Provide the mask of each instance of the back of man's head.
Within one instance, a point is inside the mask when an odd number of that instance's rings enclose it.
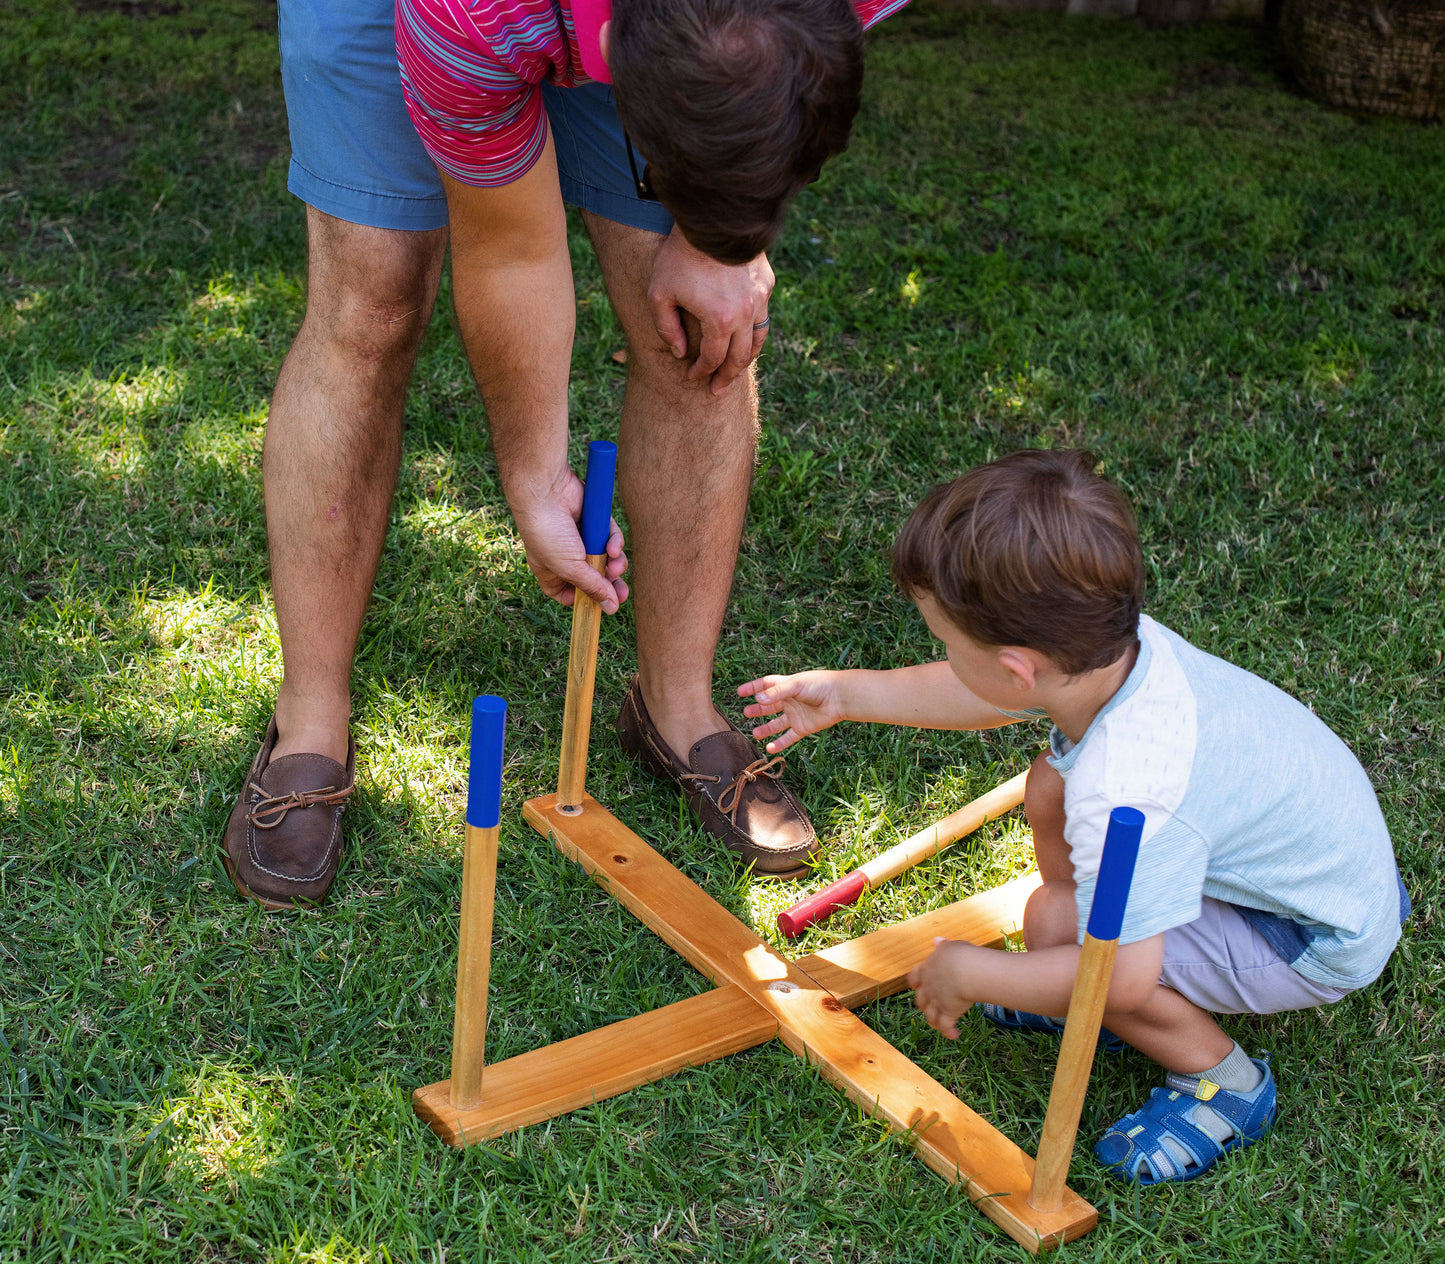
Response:
[[[725,263],[744,263],[768,248],[780,235],[791,198],[816,177],[826,158],[845,149],[858,102],[863,70],[862,27],[851,0],[614,0],[608,55],[622,118],[636,145],[649,161],[651,185],[692,245]]]
[[[1134,643],[1144,592],[1144,567],[1134,516],[1122,493],[1094,472],[1094,457],[1080,450],[1023,450],[977,468],[931,492],[909,517],[892,551],[892,576],[907,596],[931,595],[954,625],[980,644],[1034,648],[1071,676],[1114,663]]]

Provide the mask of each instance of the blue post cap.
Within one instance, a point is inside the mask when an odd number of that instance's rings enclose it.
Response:
[[[468,825],[478,828],[489,828],[499,825],[505,724],[508,703],[504,699],[491,695],[480,695],[473,700],[470,740],[470,758],[466,820]]]
[[[1111,812],[1087,927],[1088,935],[1099,940],[1117,940],[1120,933],[1146,818],[1140,810],[1129,807],[1116,807]]]
[[[598,556],[605,552],[609,535],[617,453],[617,445],[608,441],[594,441],[589,444],[588,464],[585,477],[583,505],[579,527],[580,533],[587,556]]]

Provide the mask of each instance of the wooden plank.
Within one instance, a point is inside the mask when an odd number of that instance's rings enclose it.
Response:
[[[935,936],[967,941],[984,946],[1000,946],[1005,935],[1021,928],[1025,902],[1042,881],[1035,872],[988,891],[796,960],[794,964],[850,1008],[904,990],[907,971],[930,954]]]
[[[962,1183],[979,1209],[1023,1245],[1037,1252],[1086,1232],[1098,1220],[1095,1210],[1067,1189],[1061,1211],[1040,1213],[1026,1203],[1034,1163],[1025,1153],[850,1013],[846,1005],[774,950],[588,796],[580,816],[566,816],[555,811],[556,795],[527,801],[526,818],[594,876],[650,928],[714,981],[732,983],[778,1017],[781,1037],[793,1051],[815,1063],[856,1102],[914,1140],[926,1164],[948,1179]]]
[[[582,1107],[668,1075],[765,1042],[778,1031],[777,1019],[732,984],[702,996],[485,1068],[486,1095],[472,1110],[458,1110],[448,1101],[449,1080],[418,1089],[413,1098],[418,1113],[445,1142],[457,1146],[479,1141]],[[817,981],[830,977],[843,980],[853,990],[839,999],[851,1007],[902,988],[902,975],[921,954],[917,944],[930,946],[933,932],[982,943],[997,942],[997,926],[1010,926],[1009,913],[1038,882],[1034,877],[976,896],[944,911],[953,915],[940,921],[932,916],[916,934],[907,922],[794,963]]]
[[[460,1148],[586,1106],[669,1075],[766,1042],[778,1032],[778,1019],[738,988],[729,985],[485,1067],[480,1105],[462,1111],[451,1106],[449,1080],[415,1090],[413,1109],[444,1142]]]
[[[872,1116],[883,1119],[913,1145],[924,1163],[947,1181],[960,1185],[977,1209],[1030,1251],[1048,1250],[1085,1233],[1097,1223],[1097,1211],[1071,1190],[1064,1189],[1060,1208],[1052,1213],[1035,1210],[1028,1201],[1034,1167],[1032,1158],[833,998],[817,990],[774,993],[782,1039],[795,1053],[813,1063],[853,1101]]]
[[[551,835],[560,850],[578,863],[648,927],[697,969],[717,984],[758,980],[765,982],[788,977],[788,963],[756,934],[638,837],[589,795],[583,796],[581,813],[573,817],[556,811],[557,795],[547,795],[525,802],[524,816],[542,835]],[[739,961],[749,963],[737,978]]]

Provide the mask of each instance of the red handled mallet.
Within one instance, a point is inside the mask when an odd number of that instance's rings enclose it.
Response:
[[[1027,776],[1025,771],[951,814],[884,852],[778,915],[777,925],[785,937],[795,939],[809,926],[826,919],[837,909],[854,904],[865,890],[872,889],[933,856],[993,819],[1011,810],[1023,801]]]

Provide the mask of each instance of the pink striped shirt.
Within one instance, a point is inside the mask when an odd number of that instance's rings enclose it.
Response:
[[[544,80],[565,88],[606,77],[597,46],[597,29],[610,11],[610,0],[396,0],[396,39],[403,88],[409,114],[428,153],[440,168],[459,182],[482,187],[502,186],[520,178],[534,165],[545,145],[547,124],[539,86]],[[908,0],[854,0],[865,29],[902,8]]]

